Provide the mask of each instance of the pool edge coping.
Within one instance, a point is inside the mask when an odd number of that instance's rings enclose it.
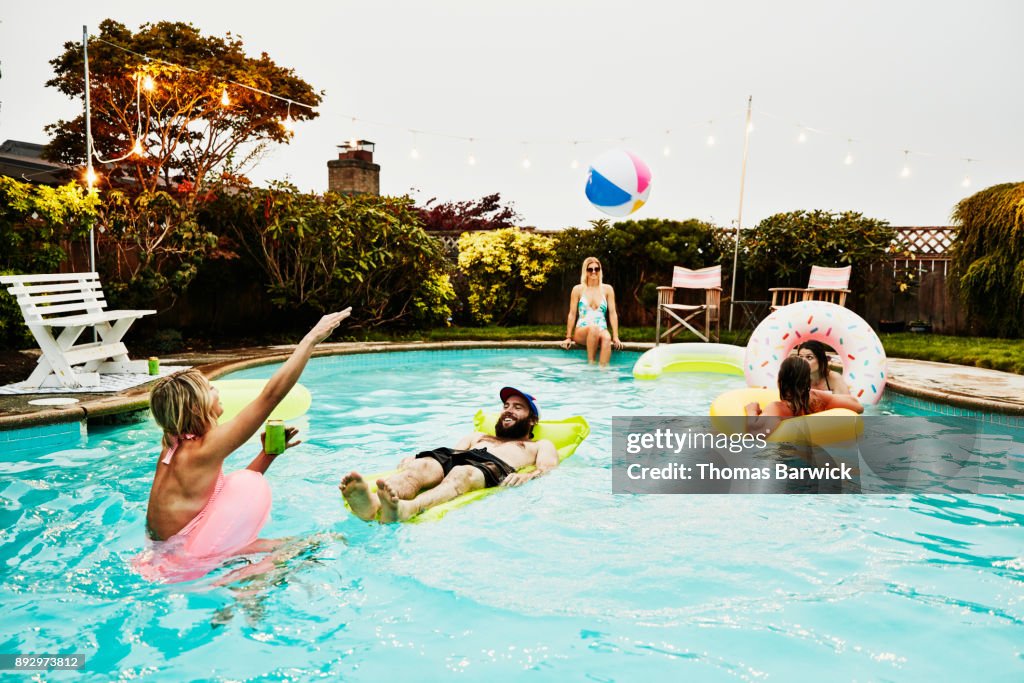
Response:
[[[149,383],[110,396],[90,400],[71,406],[10,415],[0,415],[0,431],[68,422],[78,422],[92,418],[143,410],[149,407]],[[358,355],[370,353],[427,350],[523,348],[561,349],[561,342],[545,341],[514,340],[505,341],[390,342],[367,342],[356,346],[334,347],[330,344],[322,345],[313,352],[312,357]],[[1024,416],[1024,406],[940,391],[889,379],[886,388],[900,394],[955,407],[1003,415]],[[211,380],[233,372],[287,360],[295,346],[267,347],[243,357],[206,363],[195,366]],[[652,348],[654,343],[623,343],[623,350],[642,352]],[[953,368],[962,366],[942,363],[941,365]]]

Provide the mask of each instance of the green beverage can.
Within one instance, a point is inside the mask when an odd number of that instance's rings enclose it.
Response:
[[[268,455],[277,455],[283,453],[286,448],[286,438],[284,421],[278,420],[268,420],[266,424],[265,451]]]
[[[148,360],[148,375],[159,375],[159,359],[156,357],[150,357]]]

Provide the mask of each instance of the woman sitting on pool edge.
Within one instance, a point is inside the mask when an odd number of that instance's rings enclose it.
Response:
[[[575,343],[586,345],[588,361],[591,365],[599,355],[600,366],[608,366],[613,348],[622,349],[622,344],[618,336],[618,321],[613,288],[603,283],[602,267],[600,261],[595,257],[589,257],[584,260],[581,270],[580,284],[575,286],[571,293],[567,324],[567,334],[562,346],[567,350]]]
[[[811,389],[830,392],[834,394],[841,394],[850,395],[851,392],[842,375],[830,369],[826,349],[826,345],[818,341],[811,340],[799,344],[795,349],[798,356],[806,361],[810,367],[811,375]]]
[[[836,408],[843,408],[859,413],[863,413],[863,406],[854,397],[847,395],[837,395],[811,388],[811,373],[809,364],[800,356],[789,356],[782,362],[778,376],[778,385],[780,400],[768,404],[762,412],[757,402],[751,402],[745,406],[748,432],[768,435],[778,427],[782,420],[808,415]]]
[[[350,314],[351,308],[323,317],[300,342],[289,358],[267,382],[262,392],[232,419],[222,425],[217,422],[223,411],[217,391],[198,369],[182,371],[161,379],[151,391],[151,409],[157,422],[164,431],[162,451],[157,463],[147,511],[147,529],[152,540],[178,541],[186,556],[210,558],[274,550],[276,542],[256,538],[269,515],[270,489],[262,476],[276,458],[262,450],[248,466],[225,477],[221,469],[224,460],[256,433],[270,414],[296,383],[316,345],[325,339]],[[286,434],[286,443],[295,437],[297,430],[289,429]],[[291,441],[285,448],[299,444]]]

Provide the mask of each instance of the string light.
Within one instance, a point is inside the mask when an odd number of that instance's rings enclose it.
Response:
[[[291,107],[291,103],[289,100],[288,104],[286,116],[281,122],[281,125],[284,130],[290,134],[294,135],[294,122],[292,121],[290,111]]]
[[[234,81],[222,81],[221,106],[231,106],[232,99],[228,92],[229,87],[243,88],[287,103],[287,113],[279,125],[293,135],[295,119],[290,114],[291,103],[314,110],[308,105]],[[148,65],[150,61],[197,74],[203,73],[189,67],[138,53],[100,38],[92,38],[98,42],[102,42],[124,52],[137,56]],[[141,102],[137,104],[139,116],[131,149],[122,159],[132,155],[145,156],[148,150],[143,145]],[[137,100],[141,91],[151,92],[157,88],[153,75],[145,72],[146,66],[136,69]],[[470,141],[470,148],[467,158],[467,165],[476,166],[475,139],[438,133],[427,134]],[[797,123],[798,131],[796,141],[802,144],[808,141],[809,132],[836,135],[831,133]],[[713,120],[707,120],[706,145],[713,148],[717,143]],[[665,129],[662,153],[665,157],[671,156],[671,130]],[[961,182],[962,188],[971,186],[970,162],[975,159],[964,159],[966,166]],[[904,164],[900,175],[905,179],[913,174],[909,164],[909,150],[904,149]],[[572,140],[573,150],[570,166],[573,170],[580,168],[577,151],[579,140]],[[855,139],[847,138],[847,150],[843,163],[847,165],[853,165],[852,143]],[[528,152],[529,141],[525,141],[521,166],[529,169],[532,165]],[[413,144],[409,154],[411,159],[419,159],[416,131],[410,130],[413,137]],[[104,160],[92,149],[92,157],[105,163],[112,160]],[[359,146],[357,137],[353,134],[350,143],[353,147]],[[750,122],[746,128],[747,134],[755,130],[754,123]],[[90,184],[94,184],[99,176],[94,173]],[[378,125],[400,128],[392,124],[383,123]],[[604,140],[589,140],[585,142],[608,142]],[[354,125],[357,117],[351,117]],[[619,138],[623,141],[632,138]]]
[[[349,148],[353,150],[357,148],[359,144],[357,137],[355,133],[356,125],[357,120],[356,117],[351,117],[353,132],[352,136],[349,141]]]
[[[971,183],[970,170],[970,164],[973,159],[967,158],[965,161],[965,174],[961,183],[961,186],[965,188],[970,187]]]
[[[84,176],[86,182],[90,190],[94,188],[99,180],[99,176],[91,166],[88,166]]]

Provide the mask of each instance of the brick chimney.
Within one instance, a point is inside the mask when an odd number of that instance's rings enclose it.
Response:
[[[367,140],[350,141],[337,147],[341,150],[337,159],[328,161],[328,191],[344,194],[380,194],[379,181],[380,165],[373,162],[374,143]]]

